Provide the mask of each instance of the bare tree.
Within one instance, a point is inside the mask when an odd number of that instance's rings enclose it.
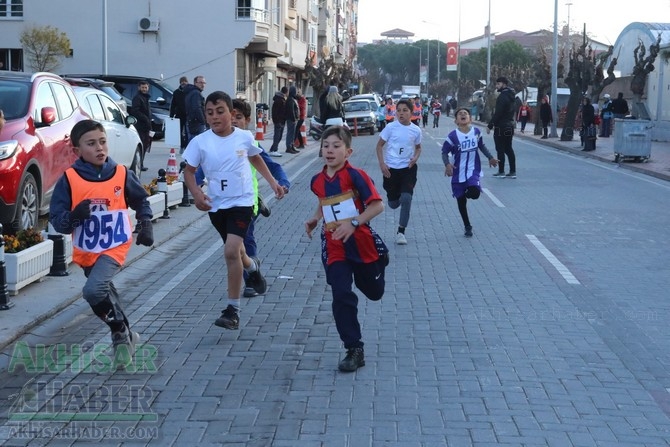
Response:
[[[318,116],[320,112],[319,102],[318,100],[322,93],[329,87],[331,80],[335,81],[336,84],[342,84],[346,85],[354,79],[354,75],[352,66],[350,62],[346,61],[342,64],[336,63],[332,54],[325,57],[320,58],[318,65],[314,66],[311,59],[308,54],[305,60],[305,70],[309,81],[309,85],[313,88],[314,95],[312,105],[313,113]]]
[[[615,81],[616,77],[614,73],[614,70],[618,62],[618,58],[616,57],[612,58],[608,67],[607,72],[608,76],[604,77],[603,70],[604,66],[608,59],[612,56],[614,46],[609,46],[607,51],[598,55],[595,70],[593,83],[591,91],[591,97],[592,103],[597,102],[604,87],[611,84]]]
[[[649,56],[645,58],[646,50],[643,42],[640,39],[638,45],[634,51],[635,65],[633,69],[633,76],[631,82],[631,90],[635,97],[633,105],[633,114],[639,117],[648,116],[643,104],[642,99],[647,79],[647,75],[655,69],[653,63],[658,55],[660,50],[661,35],[659,32],[656,42],[649,47]]]
[[[21,32],[20,39],[24,51],[27,57],[28,64],[33,71],[56,71],[60,66],[60,62],[63,57],[69,56],[70,52],[70,43],[69,39],[65,33],[52,26],[46,26],[42,27],[34,26],[28,26]]]

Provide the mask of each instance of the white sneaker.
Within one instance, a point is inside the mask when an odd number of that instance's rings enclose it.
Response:
[[[396,244],[399,245],[407,245],[407,240],[404,234],[402,233],[397,233],[396,236]]]
[[[282,157],[282,154],[277,151],[272,151],[267,154],[271,156],[272,157]]]

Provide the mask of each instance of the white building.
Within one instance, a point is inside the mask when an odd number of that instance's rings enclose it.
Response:
[[[355,35],[357,0],[192,0],[188,2],[175,2],[164,0],[23,0],[4,0],[5,8],[0,5],[0,60],[6,69],[29,70],[24,61],[19,36],[26,25],[54,26],[67,35],[72,45],[71,57],[64,59],[58,72],[121,74],[160,78],[176,87],[180,76],[186,76],[191,80],[197,75],[204,75],[208,81],[204,94],[218,89],[250,101],[270,103],[275,92],[285,85],[293,83],[304,90],[308,87],[303,76],[306,58],[310,56],[315,64],[325,51],[342,61],[355,58]]]

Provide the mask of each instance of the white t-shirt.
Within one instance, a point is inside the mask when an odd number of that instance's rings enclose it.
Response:
[[[421,128],[412,123],[404,125],[397,121],[393,121],[385,126],[380,134],[380,138],[386,142],[384,149],[384,162],[390,168],[398,169],[407,168],[411,159],[414,155],[415,147],[421,144],[422,136]]]
[[[256,199],[253,183],[251,164],[247,158],[261,153],[261,149],[257,146],[253,136],[250,132],[233,127],[233,132],[225,137],[216,136],[211,129],[193,138],[184,151],[183,158],[189,165],[194,167],[201,166],[205,176],[208,180],[208,195],[211,200],[212,211],[239,206],[253,206]]]

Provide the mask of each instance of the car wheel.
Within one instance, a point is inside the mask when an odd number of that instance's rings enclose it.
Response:
[[[133,172],[139,177],[141,172],[141,148],[142,147],[138,146],[134,154],[130,169]]]
[[[39,196],[37,183],[32,174],[26,173],[21,184],[14,221],[11,224],[11,229],[18,231],[24,229],[37,227],[39,215]]]

